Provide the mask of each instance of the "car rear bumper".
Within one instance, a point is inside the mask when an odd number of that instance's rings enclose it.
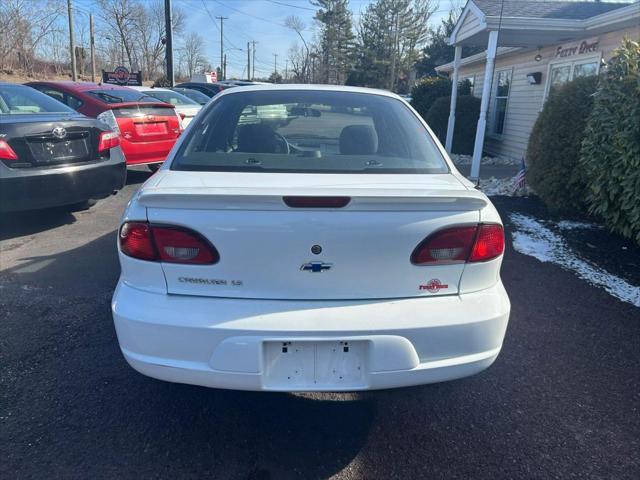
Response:
[[[121,136],[120,144],[128,165],[136,165],[156,163],[163,163],[177,139],[173,139],[144,142],[132,142]]]
[[[390,388],[446,381],[474,374],[490,366],[499,353],[506,330],[510,309],[509,299],[501,282],[489,289],[465,295],[375,301],[296,301],[211,298],[152,293],[129,286],[121,281],[113,297],[112,310],[116,330],[122,352],[130,365],[141,373],[162,380],[227,389],[289,391],[345,391]],[[288,349],[299,355],[294,362],[279,353]],[[343,346],[349,346],[355,356],[342,355]],[[337,352],[326,358],[327,348]],[[319,359],[321,354],[328,361],[321,365]],[[305,354],[310,360],[306,363],[302,359]],[[325,372],[320,377],[316,370]]]
[[[121,153],[112,153],[112,158],[101,162],[74,166],[20,169],[12,169],[0,164],[0,211],[18,211],[67,205],[82,202],[87,200],[104,198],[123,187],[126,180],[126,165]]]

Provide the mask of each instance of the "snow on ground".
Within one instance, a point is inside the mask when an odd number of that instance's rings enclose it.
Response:
[[[481,165],[520,165],[520,161],[511,158],[498,156],[492,157],[486,156],[481,158]],[[450,154],[450,157],[455,165],[471,165],[472,161],[472,156],[468,155],[458,154]]]
[[[486,178],[480,179],[479,189],[488,196],[495,196],[499,195],[508,196],[526,196],[533,193],[529,186],[527,185],[516,190],[515,183],[515,177],[503,178],[490,177]]]
[[[597,266],[581,258],[571,250],[561,236],[555,233],[534,217],[517,213],[512,213],[509,218],[515,229],[512,233],[514,249],[523,254],[531,256],[543,262],[551,262],[576,273],[579,277],[595,286],[602,288],[611,295],[621,300],[640,307],[640,286],[635,286]],[[566,221],[565,227],[572,223],[579,223]]]

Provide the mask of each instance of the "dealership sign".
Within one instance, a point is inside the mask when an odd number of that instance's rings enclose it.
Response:
[[[103,83],[127,86],[142,86],[142,76],[140,71],[132,73],[128,71],[128,69],[123,66],[118,66],[112,72],[103,71]]]
[[[599,38],[594,38],[590,39],[587,39],[583,41],[568,45],[561,45],[557,47],[555,58],[561,58],[568,57],[590,53],[594,53],[598,50],[599,42]]]

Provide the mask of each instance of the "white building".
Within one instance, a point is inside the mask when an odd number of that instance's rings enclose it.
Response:
[[[525,154],[530,133],[552,85],[561,84],[579,76],[596,75],[625,37],[640,40],[640,1],[628,3],[516,0],[469,0],[466,5],[450,37],[450,44],[455,46],[455,61],[436,68],[439,72],[449,74],[453,81],[452,105],[446,144],[447,150],[451,150],[455,120],[456,84],[467,78],[473,85],[473,94],[481,98],[481,110],[477,127],[471,177],[478,178],[482,152],[521,159]],[[483,47],[486,52],[462,58],[463,47]]]

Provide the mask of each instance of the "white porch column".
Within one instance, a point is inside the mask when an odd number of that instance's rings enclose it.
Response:
[[[452,152],[452,146],[455,124],[455,113],[457,101],[458,83],[459,71],[462,49],[461,45],[455,45],[455,52],[453,68],[450,113],[448,120],[448,124],[446,138],[445,147],[450,155]]]
[[[491,88],[494,69],[495,58],[497,49],[498,31],[490,31],[489,34],[486,63],[485,70],[479,118],[478,120],[474,147],[472,163],[470,175],[471,179],[477,180],[479,178],[480,164],[483,150],[487,120],[487,114],[491,92]]]

